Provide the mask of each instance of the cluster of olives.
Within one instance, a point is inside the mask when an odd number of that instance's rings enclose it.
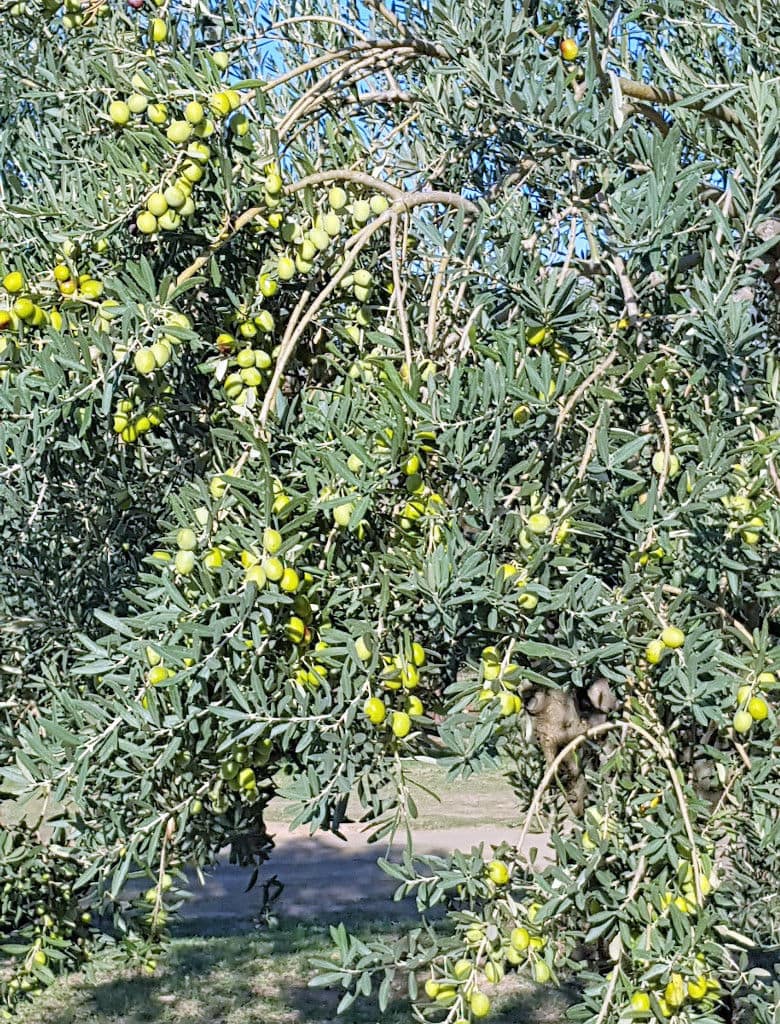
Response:
[[[91,913],[80,906],[73,885],[80,871],[62,847],[40,848],[36,861],[21,869],[12,859],[6,871],[0,871],[0,898],[12,893],[25,901],[24,922],[18,911],[11,917],[4,914],[0,906],[0,930],[5,934],[17,933],[17,968],[0,980],[0,1001],[11,1005],[21,998],[32,996],[51,981],[51,967],[47,946],[62,947],[64,939],[70,944],[69,956],[75,959],[86,959],[89,955]],[[23,953],[21,943],[23,935],[31,938],[29,947]],[[8,1018],[7,1011],[0,1011],[0,1016]]]
[[[163,896],[173,888],[173,880],[169,873],[164,873],[156,885],[147,889],[141,898],[142,916],[145,925],[154,932],[161,930],[167,922],[167,911],[165,910]],[[153,908],[150,912],[149,907]]]
[[[444,498],[425,483],[422,474],[424,456],[435,452],[435,432],[428,430],[418,430],[413,445],[417,450],[407,456],[400,466],[405,477],[404,486],[405,496],[395,513],[396,521],[405,535],[417,543],[422,536],[422,528],[430,525],[430,535],[435,543],[439,543],[443,535],[440,522],[446,513],[446,504]],[[392,427],[387,427],[376,436],[373,447],[373,455],[380,459],[390,451],[394,433]],[[355,504],[348,501],[334,508],[333,514],[336,525],[345,526],[350,523]],[[346,462],[351,472],[359,474],[363,466],[362,460],[353,453]]]
[[[209,809],[220,815],[229,809],[230,803],[227,792],[238,793],[245,802],[252,803],[256,802],[264,785],[264,776],[260,771],[269,763],[273,750],[273,742],[269,737],[261,736],[250,743],[242,741],[232,742],[230,736],[223,735],[218,739],[217,748],[224,752],[215,775],[211,774],[203,784],[196,787],[197,795],[191,797],[188,808],[189,816],[196,817],[201,816],[206,808],[201,795],[208,788]],[[187,772],[193,762],[193,754],[188,750],[180,750],[174,760],[175,769],[181,772]],[[192,659],[184,659],[185,664],[193,664]]]
[[[749,497],[743,493],[724,495],[721,500],[725,508],[731,513],[730,530],[734,533],[738,532],[744,543],[753,546],[759,542],[761,532],[765,525],[764,519],[757,514],[753,503]]]
[[[409,498],[400,513],[402,529],[409,530],[413,528],[413,524],[427,512],[436,512],[440,506],[444,505],[443,498],[426,485],[422,475],[423,465],[419,453],[413,453],[406,458],[401,467],[405,477],[404,488]]]
[[[183,343],[179,332],[189,331],[192,327],[189,318],[183,314],[169,310],[164,313],[164,320],[157,330],[155,341],[150,344],[139,347],[133,354],[133,367],[142,379],[133,388],[129,397],[119,399],[114,410],[113,429],[126,444],[134,442],[151,429],[161,424],[165,417],[165,410],[159,399],[174,393],[173,385],[162,383],[156,379],[158,374],[171,360],[174,349]],[[117,304],[112,299],[100,304],[96,324],[100,330],[109,330]],[[125,359],[129,350],[120,344],[114,346],[113,354],[118,361]]]
[[[204,103],[197,99],[190,100],[181,111],[181,117],[171,119],[167,104],[155,100],[153,84],[143,75],[137,72],[132,79],[133,91],[126,100],[116,99],[109,104],[108,116],[114,127],[123,128],[144,123],[141,119],[145,117],[146,123],[165,131],[167,141],[176,146],[188,145],[193,139],[205,139],[213,135],[217,128],[215,119],[222,119],[232,111],[236,111],[241,105],[241,95],[233,89],[216,93]]]
[[[254,584],[260,591],[271,583],[282,593],[293,597],[292,612],[285,624],[285,636],[290,643],[299,648],[307,647],[312,639],[313,610],[306,594],[299,591],[312,580],[306,573],[302,579],[296,569],[289,565],[277,554],[282,547],[282,535],[276,530],[269,527],[264,530],[261,553],[255,546],[240,552],[241,563],[245,570],[245,582]],[[306,677],[296,677],[297,682],[315,686],[320,684],[328,674],[324,666],[316,665],[306,671]],[[318,650],[323,648],[318,644]]]
[[[386,211],[389,204],[384,195],[376,194],[369,199],[350,199],[346,190],[339,186],[334,186],[327,193],[328,210],[315,215],[308,228],[293,219],[283,219],[280,214],[272,221],[269,217],[269,225],[278,230],[281,240],[293,247],[277,256],[274,272],[279,281],[291,281],[297,274],[306,275],[310,273],[317,259],[327,252],[332,242],[343,231],[343,214],[349,214],[353,229],[361,229],[371,218]],[[340,285],[342,289],[351,291],[357,301],[363,305],[369,300],[374,282],[371,272],[365,268],[359,268],[341,278]],[[282,190],[282,182],[275,170],[265,180],[266,202],[275,205]],[[269,189],[269,178],[273,178],[274,188],[279,190],[276,194]],[[365,310],[362,315],[364,319],[369,315]]]
[[[231,467],[211,478],[209,484],[209,493],[214,501],[219,501],[228,493],[230,481],[239,475],[239,469],[235,467]],[[273,478],[272,483],[273,496],[272,511],[277,515],[282,515],[291,503],[292,499],[285,491],[281,481],[277,478]]]
[[[162,405],[155,403],[147,407],[140,402],[141,396],[137,394],[130,398],[119,399],[116,404],[113,419],[113,429],[124,443],[133,443],[146,432],[161,424],[165,416],[165,411]]]
[[[244,585],[253,584],[258,591],[268,587],[292,598],[291,613],[283,628],[287,640],[296,647],[304,648],[311,642],[314,613],[310,602],[303,590],[311,581],[311,576],[305,573],[303,578],[293,566],[288,564],[278,555],[283,543],[282,535],[275,528],[267,527],[263,533],[262,548],[253,544],[237,553],[238,559],[244,570]],[[176,537],[177,550],[173,558],[173,568],[181,577],[189,577],[195,570],[199,545],[198,534],[189,526],[178,530]],[[234,553],[227,546],[209,546],[202,557],[204,567],[210,572],[218,572],[224,564],[225,557]],[[296,682],[313,686],[318,685],[326,678],[327,670],[324,665],[316,664],[306,669],[306,677],[296,675]],[[209,516],[208,509],[204,507],[195,512],[199,527],[205,528]],[[159,560],[165,562],[172,560],[169,552],[158,551],[153,554]],[[266,623],[260,623],[261,632],[269,632],[271,627]],[[325,644],[318,644],[316,650],[324,649]],[[220,496],[225,492],[220,488]],[[227,471],[226,476],[234,475]]]
[[[174,559],[174,570],[182,576],[188,576],[193,572],[196,562],[196,552],[198,545],[198,539],[194,530],[188,527],[179,529],[176,537],[177,549]]]
[[[503,564],[499,570],[501,582],[515,588],[517,592],[517,604],[523,611],[532,612],[537,608],[539,597],[527,588],[530,581],[528,572],[513,562]]]
[[[223,356],[232,353],[222,385],[226,396],[233,404],[253,408],[256,404],[258,392],[266,387],[270,379],[274,353],[270,354],[265,349],[253,347],[252,342],[259,335],[269,335],[274,331],[275,323],[271,312],[262,309],[254,315],[242,315],[237,326],[237,333],[241,339],[249,343],[242,347],[238,339],[231,333],[223,332],[216,339],[216,347]],[[218,371],[224,371],[224,365],[218,365]]]
[[[429,518],[436,519],[442,516],[446,511],[446,504],[442,495],[428,488],[421,482],[417,492],[404,503],[398,513],[398,523],[402,531],[408,534],[417,531],[426,523]],[[432,537],[435,543],[439,542],[443,534],[440,526],[434,521],[432,528]]]
[[[57,283],[60,294],[64,299],[71,299],[96,300],[103,294],[104,286],[102,281],[93,277],[90,273],[86,272],[81,274],[75,273],[67,263],[63,262],[57,264],[53,269],[53,275]]]
[[[631,996],[629,1008],[635,1018],[647,1017],[653,1012],[654,1004],[662,1018],[674,1016],[686,1002],[698,1003],[701,1010],[711,1009],[720,991],[719,982],[703,967],[703,959],[697,958],[696,969],[687,978],[678,972],[672,972],[667,983],[662,991],[652,992],[643,989],[637,990]]]
[[[211,148],[203,141],[217,132],[217,123],[232,113],[229,126],[236,134],[243,135],[248,129],[247,117],[237,109],[241,106],[241,95],[233,89],[216,92],[206,99],[192,98],[180,111],[180,117],[171,118],[167,104],[155,100],[153,82],[138,71],[132,78],[133,92],[124,99],[113,100],[109,105],[107,116],[115,127],[122,129],[132,125],[148,124],[163,130],[169,143],[183,150],[183,160],[178,163],[176,180],[146,196],[143,208],[137,215],[136,226],[143,235],[153,235],[160,231],[175,231],[195,213],[196,207],[193,191],[205,176],[206,167],[212,155]],[[150,30],[156,42],[162,42],[167,36],[167,27],[161,19],[153,19]],[[212,56],[216,64],[224,70],[228,65],[228,55],[219,53]]]
[[[2,287],[8,297],[9,304],[8,308],[0,308],[0,332],[9,329],[17,336],[27,328],[34,329],[50,325],[56,330],[61,330],[64,319],[58,310],[46,310],[35,302],[29,293],[23,273],[19,271],[11,271],[2,278]],[[0,355],[5,360],[13,357],[17,350],[14,336],[0,333]],[[8,371],[8,366],[0,366],[0,380],[4,379]]]
[[[351,217],[351,226],[356,230],[361,228],[374,216],[380,216],[390,207],[387,198],[381,194],[374,194],[368,198],[360,197],[350,197],[346,190],[339,186],[333,186],[328,193],[328,202],[331,209],[338,214],[346,213]]]
[[[689,861],[681,860],[678,871],[678,881],[682,891],[676,894],[670,890],[666,891],[660,899],[661,910],[665,910],[670,906],[674,905],[682,914],[694,914],[698,911],[700,904],[696,891],[693,868]],[[700,888],[702,900],[708,896],[712,890],[713,884],[711,880],[715,875],[700,874]]]
[[[301,585],[301,580],[297,571],[291,566],[286,564],[278,554],[284,544],[280,531],[268,526],[263,532],[261,552],[255,545],[240,552],[241,563],[245,570],[245,581],[254,583],[258,589],[262,589],[269,583],[276,583],[282,592],[292,595],[296,593]]]
[[[86,12],[82,0],[58,0],[42,0],[42,7],[45,14],[52,17],[62,10],[62,27],[69,32],[73,32],[81,28],[85,23]],[[21,19],[29,15],[37,15],[37,9],[30,9],[24,0],[18,0],[8,8],[8,15],[13,19]],[[92,16],[104,18],[110,14],[110,7],[107,1],[92,9]]]
[[[605,813],[597,807],[587,807],[584,813],[584,826],[581,838],[583,849],[590,851],[597,849],[604,840],[611,839],[618,847],[621,843],[618,833],[618,822],[611,814]]]
[[[264,204],[268,210],[273,210],[281,204],[284,185],[277,163],[271,162],[264,169],[264,176],[262,181]],[[281,214],[271,214],[268,219],[269,226],[278,230],[283,224],[283,218]]]
[[[563,517],[555,526],[550,515],[545,509],[546,499],[534,493],[531,497],[529,513],[524,516],[523,524],[518,533],[518,542],[522,551],[527,552],[534,550],[545,538],[565,551],[571,546],[567,542],[571,528],[571,520]],[[532,595],[527,595],[519,604],[527,610],[532,611],[535,606]],[[521,589],[528,582],[521,577],[514,582]],[[505,573],[505,578],[510,577],[512,573]]]
[[[488,646],[482,651],[481,664],[482,685],[478,693],[479,703],[498,701],[502,717],[507,717],[520,713],[523,707],[522,698],[514,692],[523,681],[520,666],[513,662],[505,663],[494,646]]]
[[[56,330],[61,330],[63,323],[62,313],[55,309],[46,309],[35,301],[21,271],[13,271],[5,275],[2,282],[3,289],[13,301],[8,309],[0,309],[0,329],[10,327],[15,330],[25,327],[41,327],[49,324]],[[94,301],[102,295],[104,288],[103,282],[86,272],[80,274],[76,272],[65,262],[57,264],[53,269],[52,274],[61,298],[67,301]]]
[[[408,649],[393,655],[382,655],[381,659],[383,666],[379,681],[386,691],[399,693],[404,702],[403,708],[391,709],[388,720],[388,708],[384,700],[376,696],[369,697],[363,707],[363,712],[372,724],[378,726],[388,722],[395,737],[402,740],[411,732],[413,718],[424,716],[424,708],[421,700],[415,694],[408,692],[416,689],[420,683],[420,669],[425,666],[427,659],[423,646],[417,641],[412,641]],[[365,637],[360,637],[356,642],[356,651],[359,658],[365,662],[370,661],[373,653],[370,645]]]
[[[25,276],[19,271],[12,271],[5,275],[2,282],[3,288],[12,301],[11,308],[0,310],[0,330],[9,327],[16,330],[21,326],[39,327],[51,322],[50,315],[39,305],[34,301],[26,287]],[[61,326],[62,321],[58,312],[55,324]]]
[[[238,351],[231,360],[228,372],[223,382],[223,388],[226,396],[233,404],[253,408],[256,404],[258,391],[267,386],[271,374],[272,358],[265,350],[245,347]]]
[[[655,547],[645,551],[635,550],[630,553],[630,557],[642,568],[652,561],[659,562],[665,557],[666,553],[664,549],[661,545],[656,545]]]
[[[153,191],[145,200],[144,209],[137,215],[136,224],[139,231],[145,235],[152,235],[159,231],[176,231],[181,227],[182,221],[192,217],[196,210],[193,194],[194,188],[203,178],[206,172],[206,165],[211,156],[210,146],[202,142],[194,141],[188,147],[186,160],[180,167],[178,177],[161,191]]]
[[[645,649],[645,658],[650,665],[655,665],[660,662],[668,650],[674,650],[682,647],[685,640],[685,633],[676,626],[666,626],[659,636],[648,643]]]
[[[316,660],[315,661],[303,663],[296,669],[293,680],[296,686],[302,689],[306,688],[315,689],[322,685],[327,680],[328,672],[328,668]],[[320,641],[315,645],[314,652],[319,653],[327,649],[328,645],[324,641]]]
[[[31,332],[38,332],[47,327],[60,332],[64,327],[75,330],[73,317],[65,318],[59,309],[42,304],[41,296],[52,291],[52,285],[56,286],[59,296],[71,311],[75,309],[87,310],[104,291],[103,282],[89,273],[78,273],[73,266],[66,261],[79,254],[81,248],[75,243],[67,242],[62,246],[61,261],[52,270],[53,282],[39,282],[34,285],[27,281],[23,272],[19,270],[11,270],[2,279],[2,289],[7,297],[5,308],[0,308],[0,356],[13,357],[17,350],[17,341]],[[94,252],[103,253],[107,247],[107,240],[101,239],[93,245]],[[7,374],[8,368],[4,366],[0,368],[0,380]],[[99,314],[95,319],[95,324],[99,329],[103,321]],[[1,333],[6,329],[12,331],[14,335]]]
[[[534,324],[526,327],[525,336],[526,344],[532,348],[549,350],[555,361],[560,364],[568,361],[571,357],[568,349],[556,339],[554,329]]]
[[[471,955],[462,958],[453,963],[445,962],[442,971],[425,982],[425,994],[440,1007],[451,1008],[458,1004],[461,1012],[469,1013],[472,1020],[488,1017],[491,1009],[491,999],[481,988],[484,984],[495,985],[501,982],[507,971],[527,965],[534,980],[541,985],[546,983],[553,977],[550,967],[540,954],[547,945],[547,939],[534,924],[539,908],[539,904],[531,904],[520,925],[517,919],[510,921],[502,933],[495,927],[488,929],[483,922],[476,921],[466,926],[463,936],[464,944]],[[492,860],[485,867],[486,878],[492,887],[500,889],[509,883],[510,873],[507,864],[500,860]],[[469,1024],[462,1016],[454,1024]]]
[[[767,720],[769,713],[769,705],[762,693],[757,691],[764,689],[773,689],[777,683],[776,675],[771,672],[760,672],[754,685],[746,684],[740,687],[737,694],[737,701],[738,707],[734,715],[732,723],[735,732],[742,734],[748,733],[755,723]]]
[[[163,664],[163,657],[152,648],[147,645],[146,652],[146,656],[149,668],[145,676],[145,681],[149,687],[157,687],[175,676],[175,671]],[[144,708],[148,708],[148,699],[145,693],[141,699],[141,703]]]
[[[239,743],[233,745],[221,762],[218,776],[209,792],[209,800],[214,813],[224,813],[228,808],[228,800],[224,790],[239,794],[242,800],[248,803],[255,803],[260,797],[260,788],[256,769],[263,769],[270,759],[272,751],[272,740],[264,736],[251,745]]]

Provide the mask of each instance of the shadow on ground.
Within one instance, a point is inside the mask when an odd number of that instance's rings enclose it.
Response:
[[[344,991],[339,988],[310,988],[307,981],[317,972],[313,960],[329,961],[335,949],[328,927],[344,921],[349,932],[364,940],[380,937],[392,942],[417,915],[414,899],[392,901],[398,883],[382,872],[375,861],[389,853],[386,844],[367,844],[365,835],[355,828],[346,843],[330,835],[307,836],[280,830],[272,858],[262,869],[255,889],[245,892],[251,871],[222,863],[201,886],[193,880],[192,893],[174,927],[171,951],[152,976],[108,966],[98,971],[94,985],[79,976],[58,983],[34,1006],[35,1016],[20,1016],[20,1024],[199,1024],[377,1024],[408,1024],[410,1011],[404,988],[393,989],[388,1009],[381,1015],[374,999],[363,998],[340,1017],[335,1013]],[[496,994],[493,1024],[545,1024],[561,1020],[572,993],[540,988],[515,975],[509,975]],[[518,839],[504,828],[486,826],[425,832],[414,842],[418,853],[442,855],[484,843],[486,858],[499,842]],[[275,877],[285,885],[281,896],[263,914],[264,889]],[[544,847],[543,837],[535,836],[528,843]],[[394,860],[400,856],[400,848],[393,849]]]
[[[368,916],[411,917],[415,914],[413,902],[393,903],[393,894],[398,885],[376,865],[377,858],[388,856],[388,845],[380,843],[367,845],[365,832],[346,826],[347,843],[329,834],[307,835],[282,831],[275,837],[276,845],[270,860],[261,870],[257,885],[249,893],[245,892],[249,874],[247,870],[224,863],[210,875],[206,886],[202,887],[193,878],[191,896],[182,911],[184,918],[193,924],[193,933],[222,919],[248,920],[262,912],[266,886],[276,879],[285,886],[274,906],[275,912],[291,918],[314,919],[319,915],[357,911]],[[488,856],[492,847],[503,841],[515,841],[519,833],[506,827],[485,826],[428,831],[415,837],[415,849],[418,854],[446,855],[457,849],[467,851],[483,842]],[[540,847],[542,859],[550,849],[544,836],[531,835],[523,845]],[[400,859],[402,846],[393,846],[391,859]]]
[[[329,958],[332,946],[326,923],[285,920],[275,930],[176,940],[170,957],[153,977],[125,974],[90,985],[78,985],[72,1002],[59,998],[59,1006],[38,1006],[39,1018],[49,1024],[232,1024],[380,1024],[407,1024],[411,1016],[406,992],[396,989],[385,1012],[380,1014],[374,999],[362,999],[340,1017],[335,1014],[343,989],[307,987],[307,979],[312,975],[311,958]],[[522,979],[510,976],[502,984],[491,1019],[494,1024],[548,1024],[561,1019],[573,993],[529,985]],[[347,922],[348,929],[364,940],[380,935],[390,939],[396,932],[395,923],[351,915]]]

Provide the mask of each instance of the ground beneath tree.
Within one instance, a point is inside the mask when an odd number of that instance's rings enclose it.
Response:
[[[274,827],[275,848],[270,861],[261,869],[256,887],[246,893],[251,871],[228,864],[227,858],[209,874],[203,887],[192,877],[192,893],[181,913],[191,926],[199,919],[211,922],[226,918],[249,921],[262,913],[267,891],[273,891],[273,879],[285,886],[273,905],[273,912],[280,917],[300,919],[331,919],[340,912],[376,917],[398,918],[414,915],[414,899],[393,902],[393,894],[399,883],[377,867],[377,858],[401,859],[404,842],[388,848],[387,843],[369,843],[362,825],[343,825],[345,841],[324,832],[311,837],[303,830],[291,831],[283,823]],[[504,825],[460,826],[422,831],[414,835],[415,853],[445,855],[455,850],[468,851],[483,842],[485,855],[489,857],[491,848],[503,842],[517,844],[521,829]],[[537,848],[541,859],[550,851],[546,837],[535,834],[526,838],[523,849]]]

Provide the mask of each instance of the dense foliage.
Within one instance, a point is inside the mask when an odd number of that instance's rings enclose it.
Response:
[[[336,931],[339,964],[326,963],[318,983],[344,985],[344,1005],[377,985],[381,1007],[398,972],[406,975],[419,1020],[462,1022],[487,1016],[492,988],[508,969],[580,985],[574,1021],[772,1019],[780,989],[771,972],[780,938],[780,786],[776,706],[780,569],[778,446],[780,14],[748,0],[579,4],[541,0],[332,3],[165,4],[26,0],[3,7],[0,89],[0,668],[0,993],[5,1010],[105,947],[154,969],[186,867],[209,865],[224,846],[260,873],[271,848],[262,812],[281,787],[310,828],[338,830],[353,792],[381,837],[414,824],[409,758],[437,755],[456,777],[493,764],[506,770],[530,829],[550,829],[554,855],[546,862],[509,847],[387,865],[403,893],[416,893],[421,922],[399,942],[367,947]],[[125,883],[147,877],[139,897]]]

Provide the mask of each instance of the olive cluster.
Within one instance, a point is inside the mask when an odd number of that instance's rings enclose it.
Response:
[[[478,701],[483,705],[497,700],[502,717],[508,717],[520,713],[523,708],[523,702],[516,690],[524,685],[520,665],[503,658],[495,647],[489,646],[482,651],[481,660],[482,684],[478,694]]]
[[[411,692],[417,689],[421,681],[420,669],[426,665],[427,657],[424,647],[417,640],[413,640],[399,653],[381,655],[380,660],[382,667],[378,684],[391,696],[394,692],[403,699],[403,706],[391,709],[389,719],[386,700],[376,696],[368,697],[363,708],[364,714],[373,725],[380,726],[388,722],[396,739],[405,739],[411,731],[413,719],[424,716],[424,706],[419,697]],[[356,642],[356,652],[361,661],[368,662],[373,658],[372,646],[367,638],[361,636]]]
[[[234,89],[219,90],[208,96],[195,96],[176,112],[180,116],[172,116],[167,103],[156,98],[155,84],[149,76],[139,71],[134,74],[131,83],[133,91],[123,99],[115,99],[108,106],[107,117],[116,129],[153,127],[164,133],[176,154],[173,169],[160,186],[146,196],[136,218],[136,227],[141,234],[147,236],[176,231],[196,212],[196,187],[204,180],[213,149],[204,141],[217,133],[219,124],[232,115],[226,123],[231,131],[238,135],[244,135],[248,129],[248,119],[239,109],[242,102],[240,94]],[[164,42],[167,37],[167,25],[160,19],[154,19],[150,29],[154,42]],[[217,53],[211,57],[223,72],[228,66],[227,54]]]
[[[163,310],[160,323],[150,325],[150,343],[137,347],[133,354],[133,367],[139,378],[129,386],[126,396],[118,400],[114,410],[113,429],[124,443],[133,443],[150,430],[162,423],[165,417],[165,400],[174,393],[174,388],[162,372],[172,359],[177,348],[181,346],[185,334],[191,330],[191,322],[187,316],[172,310]],[[116,304],[109,300],[101,305],[101,316],[106,324],[106,330],[110,330],[111,319],[116,311]],[[114,348],[114,357],[122,362],[128,354],[128,349],[117,344]]]
[[[41,6],[44,14],[51,18],[61,13],[61,23],[63,28],[70,33],[77,31],[85,25],[85,19],[89,17],[81,0],[41,0]],[[7,11],[12,20],[20,20],[26,17],[38,17],[38,11],[36,7],[21,0],[16,0]],[[110,8],[107,1],[91,8],[91,16],[102,18],[108,17],[110,13]]]
[[[0,1005],[11,1007],[21,998],[30,997],[51,983],[54,968],[63,964],[63,954],[74,964],[90,956],[92,914],[81,902],[81,893],[74,887],[81,870],[67,847],[54,842],[37,846],[31,860],[28,838],[16,830],[6,828],[0,843],[0,934],[14,946],[14,967],[0,982]]]
[[[487,923],[476,918],[463,924],[462,944],[468,954],[454,962],[447,959],[437,966],[425,984],[426,995],[438,1006],[468,1015],[472,1020],[486,1018],[491,1012],[491,999],[484,990],[485,985],[498,985],[509,970],[528,968],[534,980],[541,985],[551,980],[553,972],[543,954],[549,940],[536,921],[540,906],[532,903],[527,909],[512,901],[506,904],[507,912],[499,923]],[[509,866],[503,860],[495,859],[485,865],[484,871],[487,887],[493,892],[502,893],[510,883]],[[455,1024],[469,1024],[464,1017],[459,1017]]]
[[[25,340],[37,340],[40,344],[47,328],[58,331],[79,329],[104,291],[104,282],[89,272],[77,272],[74,261],[81,251],[76,243],[67,242],[62,246],[61,259],[52,269],[51,275],[35,281],[29,280],[21,269],[11,270],[3,276],[0,312],[0,358],[9,363],[18,352],[19,345]],[[107,247],[106,239],[100,239],[94,246],[95,253],[104,253]],[[101,304],[93,322],[98,329],[102,329]],[[0,380],[8,373],[8,367],[4,366],[0,368]],[[59,301],[63,303],[63,312],[54,304]]]

